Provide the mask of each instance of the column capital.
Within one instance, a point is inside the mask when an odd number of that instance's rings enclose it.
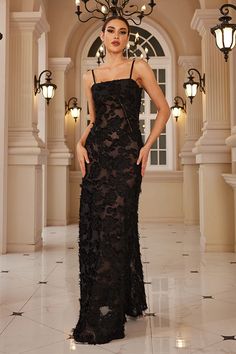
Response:
[[[73,63],[71,59],[72,58],[67,57],[63,57],[59,58],[60,57],[56,58],[49,58],[49,59],[48,63],[50,68],[54,71],[62,71],[66,73],[72,66],[73,68]]]
[[[219,10],[217,9],[197,9],[194,14],[193,18],[191,22],[191,28],[198,31],[201,36],[203,36],[207,30],[208,31],[209,31],[211,27],[215,26],[218,22],[219,14]]]
[[[35,32],[37,37],[39,38],[43,32],[49,32],[50,28],[50,27],[44,15],[40,12],[12,12],[10,15],[10,22],[11,28],[19,29],[22,31],[33,31]]]
[[[201,66],[201,56],[179,56],[178,61],[178,65],[182,67],[186,70],[190,69],[191,67],[195,67],[200,68]]]
[[[236,189],[236,174],[222,174],[223,177],[226,183],[230,185],[235,191]]]

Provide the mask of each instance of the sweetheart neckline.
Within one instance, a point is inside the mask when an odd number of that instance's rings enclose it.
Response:
[[[115,81],[118,81],[131,80],[131,82],[134,82],[139,89],[142,89],[142,87],[138,85],[137,81],[131,78],[123,78],[119,79],[116,79],[104,81],[92,83],[94,84],[91,87],[91,89],[96,85],[110,83],[111,83]]]

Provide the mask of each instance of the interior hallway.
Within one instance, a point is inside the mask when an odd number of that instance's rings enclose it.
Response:
[[[64,354],[68,353],[95,354],[174,354],[178,353],[191,354],[209,354],[236,353],[236,318],[236,253],[202,253],[199,244],[199,227],[180,224],[142,223],[140,227],[140,241],[147,299],[149,308],[146,313],[155,313],[155,317],[149,316],[136,320],[128,320],[126,324],[126,338],[101,345],[75,344],[70,338],[71,329],[77,320],[79,311],[78,256],[77,242],[78,228],[76,224],[63,227],[46,227],[43,233],[43,251],[28,253],[9,253],[0,257],[0,353],[9,354]]]

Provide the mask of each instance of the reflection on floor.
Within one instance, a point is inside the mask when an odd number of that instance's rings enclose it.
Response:
[[[76,344],[70,337],[71,330],[77,320],[79,309],[78,263],[77,248],[77,224],[64,227],[47,227],[44,232],[44,248],[42,252],[26,254],[8,254],[0,257],[0,353],[15,354],[21,353],[36,354],[63,354],[70,353],[93,354],[106,354],[110,353],[123,354],[204,354],[236,353],[236,253],[201,253],[199,245],[199,228],[195,226],[185,226],[181,224],[140,224],[140,241],[147,299],[149,307],[144,318],[136,320],[129,320],[126,324],[126,338],[101,345]]]

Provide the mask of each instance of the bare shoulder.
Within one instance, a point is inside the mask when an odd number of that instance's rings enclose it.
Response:
[[[146,72],[152,70],[149,64],[144,60],[139,58],[140,59],[135,59],[135,64],[136,70],[140,72],[141,74],[143,71]]]

